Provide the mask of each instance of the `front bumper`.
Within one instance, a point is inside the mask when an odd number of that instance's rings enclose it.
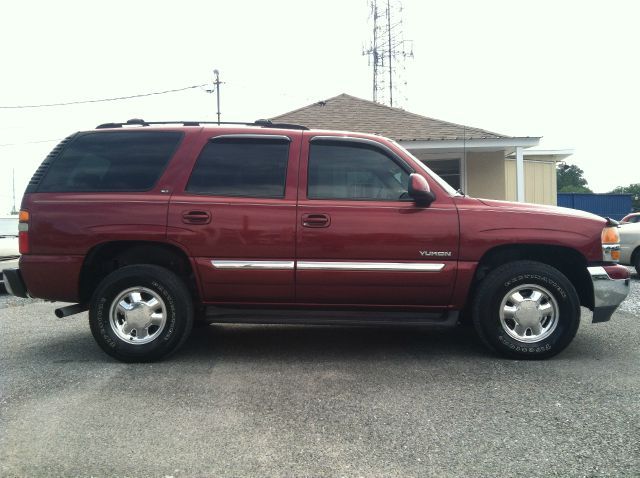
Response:
[[[5,287],[8,293],[18,297],[28,298],[26,286],[19,269],[3,269],[4,283]]]
[[[593,284],[594,296],[593,323],[604,322],[609,320],[617,308],[626,298],[630,290],[630,275],[628,270],[624,266],[618,265],[611,266],[595,266],[587,268]]]

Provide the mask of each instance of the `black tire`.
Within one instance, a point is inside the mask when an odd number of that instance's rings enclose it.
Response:
[[[490,272],[478,287],[473,306],[473,322],[480,339],[492,350],[506,357],[520,359],[543,359],[556,355],[568,346],[573,339],[578,329],[580,320],[580,305],[578,296],[574,287],[564,274],[549,265],[532,261],[516,261],[501,266]],[[554,311],[540,319],[540,333],[536,335],[530,327],[530,322],[535,321],[541,307]],[[542,306],[531,303],[534,290],[541,291]],[[519,311],[513,316],[517,319],[508,319],[508,314],[500,312],[508,308]],[[508,299],[519,293],[519,300],[526,298],[520,305]],[[531,315],[527,316],[527,312],[522,304],[527,301]],[[520,312],[523,317],[518,319]]]
[[[634,266],[637,274],[640,278],[640,251],[637,251],[635,255]]]
[[[117,270],[110,274],[99,284],[92,297],[89,312],[89,320],[92,333],[99,346],[108,354],[122,362],[149,362],[164,358],[177,350],[187,339],[191,331],[193,323],[193,300],[185,283],[177,276],[165,268],[153,265],[130,265]],[[139,339],[137,330],[130,331],[129,341],[141,340],[151,340],[147,343],[135,343],[126,341],[124,330],[118,331],[118,324],[126,323],[126,316],[122,315],[118,316],[116,302],[121,304],[120,297],[134,294],[137,290],[148,295],[149,299],[143,303],[145,310],[150,310],[151,299],[155,298],[159,312],[153,314],[162,317],[162,325],[140,326],[140,336],[146,335],[145,339]],[[138,295],[142,300],[147,296]]]

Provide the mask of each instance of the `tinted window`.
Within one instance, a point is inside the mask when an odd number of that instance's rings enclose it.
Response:
[[[349,145],[334,143],[313,143],[310,150],[308,180],[308,198],[313,199],[385,200],[398,200],[407,197],[409,178],[409,173],[388,156],[376,148],[365,145],[355,144]]]
[[[53,192],[112,191],[145,191],[153,188],[177,147],[182,134],[178,132],[105,132],[82,134],[65,147],[61,155],[53,160],[37,191]]]
[[[187,187],[187,191],[192,193],[222,196],[229,196],[275,198],[284,198],[287,165],[289,153],[289,141],[284,139],[222,138],[211,142],[206,145],[196,163]]]

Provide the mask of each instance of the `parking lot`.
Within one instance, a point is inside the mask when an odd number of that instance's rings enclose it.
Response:
[[[126,365],[110,359],[93,342],[85,314],[58,320],[53,314],[54,305],[0,296],[0,477],[25,476],[176,476],[640,476],[640,282],[634,273],[631,296],[608,324],[592,324],[586,316],[575,340],[566,351],[552,360],[533,362],[504,360],[488,354],[469,329],[438,331],[419,329],[277,326],[212,326],[196,329],[184,349],[163,363]]]

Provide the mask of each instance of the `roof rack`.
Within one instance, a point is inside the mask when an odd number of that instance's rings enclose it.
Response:
[[[289,129],[308,130],[307,126],[284,123],[274,123],[267,119],[260,119],[253,122],[229,122],[207,121],[160,121],[148,122],[142,119],[131,119],[123,123],[106,123],[98,125],[95,129],[119,128],[126,126],[145,126],[171,124],[180,124],[184,126],[217,125],[232,125],[255,126],[270,128]]]

